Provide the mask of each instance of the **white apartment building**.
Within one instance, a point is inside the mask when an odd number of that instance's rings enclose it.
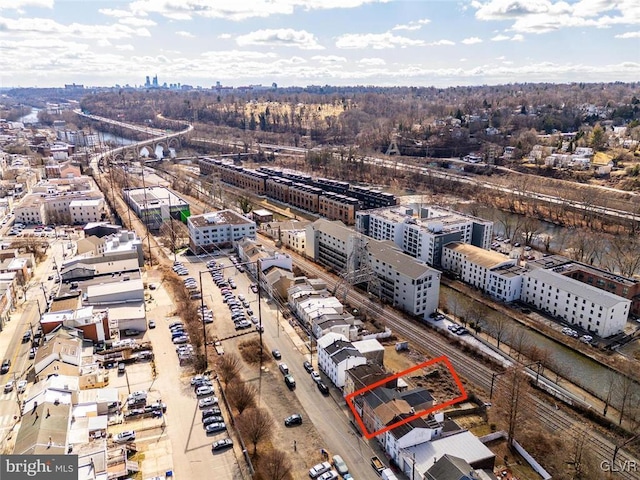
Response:
[[[377,278],[380,286],[380,297],[390,302],[396,307],[414,315],[418,315],[426,318],[437,309],[439,300],[440,272],[399,251],[395,245],[390,242],[381,242],[369,239],[366,244],[365,250],[370,267]]]
[[[463,282],[476,287],[490,294],[498,300],[508,302],[514,301],[520,298],[523,269],[516,266],[517,260],[496,252],[480,248],[460,242],[453,242],[443,247],[442,262],[442,268],[458,275]]]
[[[413,209],[401,206],[395,206],[359,212],[356,213],[356,225],[358,231],[377,240],[388,240],[393,242],[404,252],[432,266],[440,266],[443,246],[451,242],[460,242],[474,245],[489,250],[492,241],[493,231],[493,223],[482,219],[436,206],[423,207],[416,213]]]
[[[327,375],[333,384],[339,388],[343,387],[345,383],[345,373],[348,369],[367,363],[367,359],[342,335],[334,333],[330,333],[318,339],[317,343],[318,353],[318,368]]]
[[[319,263],[340,272],[351,271],[369,266],[371,270],[376,276],[380,285],[379,296],[394,305],[414,315],[427,316],[437,309],[439,295],[440,273],[422,262],[401,252],[395,244],[389,241],[378,241],[364,236],[355,232],[340,222],[320,219],[307,227],[307,255]]]
[[[283,245],[289,248],[298,254],[302,254],[306,253],[306,230],[302,229],[297,230],[290,230],[282,233],[282,241]]]
[[[537,308],[590,332],[602,337],[607,337],[618,333],[623,330],[626,323],[631,302],[624,298],[573,279],[553,270],[536,268],[524,274],[521,299]]]
[[[256,239],[256,224],[251,220],[230,210],[223,210],[218,212],[211,212],[200,215],[195,215],[188,218],[187,223],[191,247],[194,252],[208,251],[220,245],[238,241],[245,238]]]
[[[354,252],[355,248],[356,232],[348,228],[341,221],[331,221],[323,219],[319,219],[306,227],[306,255],[315,261],[338,272],[344,271],[348,264],[351,268],[355,263]]]
[[[105,212],[104,198],[92,198],[94,199],[78,200],[72,200],[69,204],[68,208],[71,218],[72,224],[84,224],[103,220],[103,215]]]
[[[36,224],[48,224],[45,206],[43,202],[36,196],[29,196],[23,200],[21,204],[14,206],[15,223],[22,223],[27,225]]]

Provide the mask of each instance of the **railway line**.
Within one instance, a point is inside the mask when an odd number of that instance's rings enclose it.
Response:
[[[407,319],[395,311],[385,309],[383,313],[387,324],[395,333],[407,339],[421,351],[435,357],[446,355],[458,374],[470,384],[486,392],[490,392],[493,373],[499,373],[473,357],[460,351],[438,335],[428,331],[423,325]],[[524,407],[529,413],[537,416],[537,420],[550,432],[555,435],[569,435],[575,438],[587,435],[586,442],[595,457],[596,463],[600,465],[612,462],[616,445],[611,439],[586,424],[574,414],[532,393],[526,394]],[[329,287],[335,285],[335,277],[321,268],[293,254],[294,264],[326,281]],[[350,290],[347,294],[347,299],[351,305],[361,309],[370,308],[370,301],[360,293]],[[640,465],[639,461],[627,451],[619,449],[616,458],[616,465]],[[640,480],[640,469],[628,468],[617,472],[619,479]],[[497,385],[500,377],[496,375],[495,380]]]

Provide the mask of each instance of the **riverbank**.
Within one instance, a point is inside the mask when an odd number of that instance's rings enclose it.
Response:
[[[490,309],[498,312],[516,321],[522,326],[534,331],[560,346],[568,347],[567,342],[568,338],[552,328],[553,321],[548,319],[543,323],[530,317],[530,314],[526,314],[507,305],[495,302],[490,298],[462,282],[449,279],[443,276],[440,283],[468,297]],[[553,366],[545,365],[541,358],[544,367],[549,371],[553,371],[559,385],[572,392],[579,398],[583,398],[598,414],[614,424],[618,424],[620,414],[618,410],[611,405],[611,397],[607,400],[610,405],[606,405],[607,399],[603,398],[586,385],[581,385],[573,379],[566,379],[561,372],[555,372]],[[614,372],[626,378],[631,378],[626,373],[607,363],[601,361],[602,353],[584,344],[579,344],[591,350],[586,352],[581,349],[572,349],[572,351],[596,363],[606,369]],[[480,334],[473,332],[473,334],[507,356],[513,358],[513,353],[516,349],[504,341],[504,337],[499,343],[489,332],[481,330]],[[622,425],[627,429],[635,427],[625,420]],[[640,389],[637,379],[632,378],[636,385]],[[527,356],[526,352],[521,352],[519,356]],[[602,378],[602,383],[606,382],[606,378]],[[533,362],[540,359],[531,358]],[[454,317],[449,310],[448,315]]]

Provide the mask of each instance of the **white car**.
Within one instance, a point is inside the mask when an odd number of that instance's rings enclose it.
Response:
[[[309,470],[309,476],[312,478],[316,478],[323,474],[323,473],[327,472],[331,470],[331,466],[329,462],[324,462],[319,464],[318,464],[313,467]]]
[[[214,394],[214,390],[212,386],[208,385],[204,385],[204,386],[199,387],[195,390],[196,396],[200,397],[201,396],[205,396],[212,395]]]
[[[314,370],[311,374],[312,379],[317,383],[317,382],[321,381],[321,377],[319,373],[318,372]]]
[[[20,380],[17,384],[16,388],[18,393],[24,393],[28,384],[27,380]]]
[[[135,441],[136,437],[136,435],[134,430],[129,430],[131,431],[124,431],[118,434],[114,437],[114,442],[119,443],[126,443],[130,442]]]

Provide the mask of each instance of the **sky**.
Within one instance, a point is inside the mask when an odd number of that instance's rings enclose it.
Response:
[[[522,82],[587,82],[640,80],[640,0],[185,0],[0,0],[0,87],[54,87],[75,83],[87,86],[143,85],[147,76],[157,76],[159,83],[212,87],[217,83],[235,87],[253,84],[286,86],[333,85],[426,86],[486,85]]]

